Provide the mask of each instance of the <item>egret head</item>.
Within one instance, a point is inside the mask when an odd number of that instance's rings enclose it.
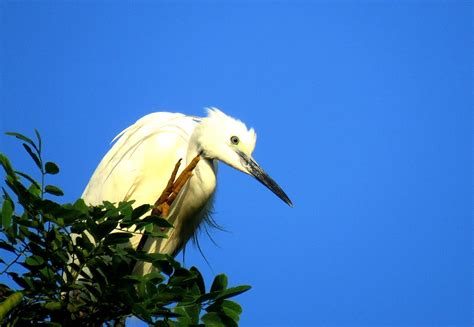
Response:
[[[205,157],[221,161],[232,167],[252,176],[268,188],[287,204],[292,206],[292,202],[285,193],[278,185],[256,162],[252,157],[252,153],[255,147],[256,141],[256,134],[253,129],[249,129],[240,121],[228,116],[216,108],[208,108],[208,116],[202,119],[195,132],[197,140],[201,153]]]

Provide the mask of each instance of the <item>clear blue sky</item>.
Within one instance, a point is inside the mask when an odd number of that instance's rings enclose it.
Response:
[[[157,110],[202,115],[204,106],[215,106],[253,126],[259,135],[254,158],[286,189],[296,206],[291,209],[253,179],[221,165],[214,218],[230,232],[213,232],[219,248],[202,236],[203,249],[213,268],[209,268],[196,250],[188,250],[186,264],[199,266],[209,282],[216,273],[227,272],[232,284],[252,284],[253,290],[237,298],[244,308],[241,326],[472,326],[472,178],[473,6],[467,1],[273,2],[269,1],[197,2],[104,2],[2,1],[0,30],[1,48],[0,130],[31,134],[36,127],[44,137],[46,157],[60,164],[62,174],[49,180],[65,189],[65,202],[77,199],[114,135],[143,115]],[[0,148],[23,170],[33,169],[15,140],[0,136]]]

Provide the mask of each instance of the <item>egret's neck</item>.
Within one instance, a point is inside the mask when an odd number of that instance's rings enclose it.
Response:
[[[199,189],[194,191],[201,192],[210,197],[215,190],[216,184],[217,164],[217,160],[212,159],[206,157],[204,153],[202,148],[198,142],[194,134],[191,137],[188,147],[186,158],[186,163],[188,164],[198,155],[202,156],[193,172],[193,176],[190,184]]]

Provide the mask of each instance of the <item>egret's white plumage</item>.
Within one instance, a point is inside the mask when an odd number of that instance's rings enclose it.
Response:
[[[194,170],[193,175],[185,185],[171,207],[167,219],[175,226],[168,233],[168,239],[149,238],[143,249],[144,251],[165,253],[175,256],[193,235],[210,210],[216,186],[217,160],[221,161],[239,170],[253,175],[291,206],[291,201],[271,178],[266,175],[251,157],[256,141],[256,135],[253,129],[249,129],[241,122],[226,115],[216,108],[209,108],[207,117],[202,118],[175,113],[159,112],[145,116],[119,134],[115,139],[115,143],[97,167],[82,196],[87,203],[97,205],[104,201],[117,202],[128,200],[135,200],[134,206],[154,203],[163,191],[178,160],[183,159],[178,175],[197,154],[201,155],[201,159]],[[150,265],[136,267],[135,273],[147,273],[151,269]],[[131,238],[131,245],[135,247],[140,242],[141,234]]]

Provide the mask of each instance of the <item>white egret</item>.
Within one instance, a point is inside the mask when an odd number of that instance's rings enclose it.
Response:
[[[240,121],[228,116],[216,108],[209,108],[207,117],[201,118],[177,113],[159,112],[146,115],[122,132],[114,139],[115,143],[99,164],[81,197],[88,203],[96,205],[106,201],[115,202],[135,200],[134,205],[153,204],[166,186],[175,165],[180,158],[185,164],[180,166],[180,171],[199,154],[201,159],[193,171],[193,175],[186,183],[171,206],[167,218],[175,227],[168,230],[168,238],[149,238],[142,250],[153,253],[158,252],[176,256],[194,234],[202,222],[206,220],[211,208],[216,185],[217,162],[221,161],[234,168],[253,176],[289,205],[292,206],[292,202],[276,182],[267,175],[251,156],[256,142],[256,134],[253,129],[249,129]],[[145,265],[135,269],[135,273],[149,273],[152,265]],[[140,241],[141,235],[137,235],[131,238],[131,246],[136,247]]]

